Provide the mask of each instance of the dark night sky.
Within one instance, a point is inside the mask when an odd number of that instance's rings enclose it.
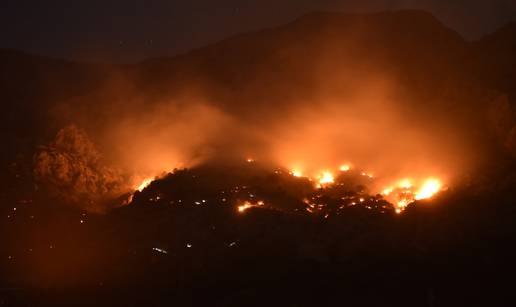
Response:
[[[0,0],[0,48],[14,48],[34,53],[59,57],[102,60],[133,61],[152,56],[171,55],[211,43],[237,33],[286,23],[312,10],[328,10],[350,12],[371,12],[388,9],[401,9],[405,8],[424,9],[433,13],[442,21],[469,39],[477,38],[510,21],[516,20],[516,0],[411,0],[339,0],[213,0],[209,1],[135,0],[74,0]]]

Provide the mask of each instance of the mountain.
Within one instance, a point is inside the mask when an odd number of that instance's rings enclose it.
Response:
[[[1,127],[3,139],[7,147],[27,146],[27,140],[39,136],[40,132],[57,129],[49,120],[49,115],[57,103],[89,94],[101,85],[101,77],[100,68],[93,65],[43,57],[10,50],[0,50],[0,98],[2,110]]]
[[[4,106],[24,105],[31,114],[31,107],[52,105],[78,97],[96,97],[99,103],[108,103],[105,93],[101,93],[107,83],[116,75],[129,80],[129,84],[150,97],[168,95],[179,96],[191,91],[198,91],[227,108],[245,112],[246,105],[270,107],[324,95],[340,94],[357,86],[357,80],[372,75],[386,75],[428,100],[437,100],[435,88],[445,89],[458,83],[471,82],[468,77],[475,66],[472,62],[471,45],[428,13],[421,11],[396,11],[365,15],[319,12],[312,13],[284,26],[239,35],[209,46],[176,57],[151,59],[131,66],[112,66],[71,62],[34,56],[10,51],[3,51],[0,55],[0,64]]]
[[[285,26],[247,33],[175,57],[151,59],[131,65],[80,63],[43,57],[10,50],[0,50],[1,155],[0,222],[0,299],[9,306],[45,305],[162,305],[166,302],[187,306],[198,305],[230,306],[255,305],[323,306],[336,304],[384,306],[486,305],[507,304],[512,285],[504,281],[514,275],[515,162],[506,149],[516,122],[514,116],[515,25],[509,25],[478,41],[469,42],[423,11],[397,11],[363,15],[320,12],[311,13]],[[87,187],[79,197],[93,207],[99,205],[88,197],[109,185],[97,142],[111,127],[109,123],[123,121],[126,114],[152,122],[145,114],[161,103],[176,105],[207,101],[232,118],[266,127],[271,118],[290,119],[295,107],[311,111],[330,100],[343,107],[354,100],[381,96],[397,102],[401,120],[410,128],[427,125],[441,142],[459,127],[461,137],[472,139],[472,152],[489,154],[492,168],[478,163],[468,179],[426,200],[418,200],[400,214],[381,194],[367,190],[372,181],[382,180],[359,169],[343,170],[329,187],[317,188],[312,181],[261,160],[238,160],[235,165],[214,159],[187,169],[172,172],[130,196],[117,199],[117,205],[129,199],[131,204],[96,215],[60,197],[44,193],[44,186],[33,182],[35,164],[41,177],[67,182],[67,186],[53,185],[72,199],[75,182]],[[185,142],[198,137],[191,122],[205,117],[194,109],[179,128]],[[142,157],[149,148],[137,141],[158,135],[167,144],[169,136],[154,129],[148,134],[130,136]],[[400,160],[409,158],[414,146],[401,142]],[[379,121],[390,109],[370,110]],[[55,132],[70,123],[77,124],[59,132],[52,143],[47,142]],[[386,141],[404,140],[396,130]],[[366,138],[368,131],[355,130],[349,132]],[[167,123],[179,120],[163,111]],[[371,149],[384,155],[383,143]],[[292,126],[294,133],[303,127]]]
[[[514,48],[514,25],[510,25],[477,42],[469,42],[428,13],[422,11],[407,10],[370,14],[354,14],[314,12],[283,26],[238,35],[217,43],[175,57],[151,59],[131,65],[113,65],[94,63],[80,63],[42,57],[9,50],[0,51],[0,100],[3,106],[1,135],[7,150],[2,152],[2,166],[16,161],[30,165],[33,149],[63,126],[71,122],[83,127],[97,135],[102,135],[107,123],[111,122],[136,104],[145,110],[162,100],[190,103],[192,97],[208,101],[230,115],[252,122],[268,124],[264,118],[289,116],[291,107],[315,105],[321,101],[336,100],[344,105],[359,92],[376,92],[384,84],[392,90],[392,99],[401,101],[408,111],[404,116],[416,123],[423,123],[420,117],[426,114],[434,114],[433,121],[447,126],[450,122],[478,138],[490,141],[489,122],[485,117],[491,103],[505,93],[509,93],[514,105],[512,68],[514,63],[511,53]],[[502,144],[515,120],[510,116],[503,130]],[[490,147],[481,142],[479,148]]]
[[[510,95],[512,101],[514,102],[516,98],[516,59],[513,54],[516,54],[516,23],[510,23],[491,34],[484,37],[478,41],[474,42],[475,48],[483,65],[482,75],[490,81],[490,85]]]
[[[438,87],[446,86],[452,78],[459,78],[469,73],[471,66],[469,62],[468,43],[453,31],[446,27],[430,14],[419,11],[401,11],[364,15],[319,12],[306,15],[292,23],[281,27],[243,34],[174,58],[151,59],[136,66],[137,73],[157,92],[178,90],[172,84],[182,85],[181,80],[195,80],[202,84],[207,83],[211,89],[210,94],[237,99],[251,99],[251,103],[264,104],[276,104],[276,98],[281,101],[310,97],[322,91],[342,91],[351,78],[374,73],[391,74],[404,83],[410,83],[410,87],[436,93],[428,89],[428,84]],[[344,81],[337,88],[329,86],[340,80]]]

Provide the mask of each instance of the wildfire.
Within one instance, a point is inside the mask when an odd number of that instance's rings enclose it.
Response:
[[[151,184],[152,181],[154,181],[154,178],[145,178],[136,188],[136,190],[140,192],[142,191]]]
[[[259,201],[255,204],[250,203],[252,202],[246,201],[241,204],[242,205],[237,206],[237,211],[242,214],[247,210],[253,207],[259,207],[264,205],[264,203],[263,201]]]
[[[414,201],[411,199],[404,198],[404,199],[399,200],[396,204],[395,212],[399,214],[405,210],[408,205]]]
[[[433,177],[429,177],[423,181],[417,178],[405,178],[397,180],[377,192],[383,195],[384,199],[394,205],[395,212],[399,214],[403,212],[407,206],[418,200],[428,199],[432,197],[443,189],[443,184],[440,179]],[[342,164],[336,169],[324,169],[321,171],[312,173],[313,177],[309,174],[305,174],[298,168],[291,169],[289,174],[294,177],[303,177],[313,182],[316,188],[330,188],[335,184],[341,186],[346,185],[341,182],[335,182],[345,174],[340,174],[336,180],[334,173],[339,172],[347,172],[351,170],[351,164]],[[264,202],[254,199],[250,201],[245,201],[237,204],[236,209],[238,213],[242,214],[252,207],[260,207],[265,205]],[[142,191],[152,183],[156,178],[146,178],[141,183],[136,186],[135,190]],[[360,170],[358,174],[376,181],[375,177],[372,172],[364,171]],[[351,204],[360,203],[365,203],[366,199],[361,197]],[[256,161],[250,157],[245,160],[250,163]],[[132,198],[129,198],[126,203],[131,203]],[[315,208],[307,208],[310,213]],[[379,180],[382,179],[380,175]]]
[[[297,177],[301,177],[303,176],[302,172],[296,169],[295,169],[290,172],[292,176]]]
[[[415,199],[418,200],[430,198],[435,195],[435,194],[441,190],[442,186],[441,182],[437,179],[431,178],[426,181],[415,195]]]
[[[319,177],[318,176],[318,181],[321,186],[324,185],[334,183],[334,177],[332,173],[328,171],[323,171]]]
[[[349,171],[351,168],[352,167],[348,164],[343,164],[345,165],[341,165],[339,169],[340,171],[345,172]]]
[[[394,190],[394,188],[393,187],[389,187],[385,189],[382,192],[383,195],[387,196],[391,194]]]
[[[254,206],[249,203],[250,202],[245,202],[244,204],[237,207],[237,209],[239,213],[243,213],[248,209]]]
[[[413,180],[409,179],[405,179],[401,180],[396,184],[396,188],[391,186],[383,190],[382,193],[388,200],[395,204],[396,208],[395,209],[396,213],[400,213],[410,204],[417,200],[428,199],[432,197],[437,193],[442,190],[442,184],[440,180],[435,178],[429,178],[422,182],[421,186],[416,187]]]
[[[410,189],[413,185],[410,179],[405,179],[401,180],[398,184],[399,187],[405,189]]]
[[[371,178],[375,177],[374,176],[373,174],[364,172],[361,172],[361,175],[364,176]]]

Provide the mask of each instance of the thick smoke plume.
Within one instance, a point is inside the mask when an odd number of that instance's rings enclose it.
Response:
[[[255,114],[242,114],[224,108],[212,97],[175,99],[161,99],[155,103],[151,101],[144,107],[137,103],[126,105],[126,111],[108,119],[96,129],[101,132],[97,139],[108,161],[130,175],[125,183],[134,189],[146,178],[157,176],[177,168],[192,167],[204,163],[222,163],[241,161],[249,158],[263,162],[272,168],[279,167],[297,171],[307,176],[316,177],[325,171],[335,171],[345,164],[373,175],[378,186],[370,187],[375,192],[379,192],[387,186],[405,178],[411,178],[416,182],[434,176],[449,184],[468,168],[474,156],[469,152],[472,146],[465,138],[464,134],[446,117],[424,112],[425,108],[413,109],[407,107],[415,102],[402,95],[395,84],[384,78],[368,77],[356,82],[360,85],[344,94],[335,95],[332,88],[306,101],[298,101],[282,109],[263,111],[257,105]],[[109,185],[120,187],[118,179],[103,181],[99,178],[110,178],[113,173],[109,171],[107,177],[100,174],[110,169],[96,167],[98,159],[77,144],[60,152],[76,152],[73,159],[81,158],[78,167],[86,173],[77,179],[89,182],[80,192],[109,193]],[[63,160],[72,162],[71,158],[56,157],[46,153],[40,155],[40,165],[48,164],[48,159],[59,170]],[[70,186],[70,176],[66,175],[64,182]],[[58,173],[55,179],[49,176],[53,182],[60,178]]]
[[[178,168],[195,166],[212,156],[215,149],[215,141],[230,129],[229,118],[220,111],[210,105],[198,103],[193,103],[186,106],[176,105],[172,102],[167,103],[158,103],[154,107],[129,114],[110,123],[104,134],[103,142],[108,149],[111,156],[119,166],[138,176],[152,176]]]
[[[38,185],[47,192],[66,201],[89,207],[94,210],[103,210],[97,203],[118,197],[128,190],[127,181],[120,172],[103,164],[101,155],[94,144],[89,138],[85,132],[74,126],[68,126],[59,131],[53,141],[46,146],[41,146],[34,158],[34,177]]]
[[[403,179],[410,178],[415,184],[431,177],[440,179],[447,186],[467,169],[474,159],[473,146],[466,137],[466,133],[447,116],[433,112],[431,107],[418,105],[410,95],[406,95],[392,79],[376,76],[363,76],[344,93],[335,93],[336,85],[328,82],[321,87],[320,93],[308,99],[285,103],[275,110],[269,105],[264,106],[247,104],[246,112],[239,112],[227,107],[215,97],[208,96],[141,98],[133,101],[126,100],[123,111],[112,113],[113,105],[107,104],[103,120],[85,120],[76,114],[77,121],[84,123],[88,131],[95,131],[95,140],[104,156],[102,160],[95,146],[82,131],[74,127],[63,129],[49,146],[43,147],[36,157],[35,175],[38,180],[51,185],[54,190],[72,197],[92,200],[134,191],[143,180],[167,173],[177,168],[188,168],[204,163],[224,163],[253,159],[269,165],[271,169],[279,167],[297,171],[306,176],[315,178],[325,171],[335,172],[344,164],[374,176],[376,186],[370,187],[371,191],[377,193]],[[121,169],[126,176],[113,169]]]
[[[78,144],[85,138],[61,136],[37,155],[35,174],[46,182],[51,182],[61,190],[72,189],[80,194],[116,194],[125,185],[133,189],[143,180],[177,168],[192,167],[204,163],[225,163],[229,161],[259,160],[272,168],[280,167],[298,171],[306,176],[315,177],[326,171],[335,171],[345,164],[375,176],[378,186],[371,189],[378,191],[398,180],[410,177],[416,181],[435,176],[450,186],[474,165],[481,153],[474,130],[485,118],[486,91],[478,88],[468,74],[469,67],[463,53],[464,42],[430,16],[411,12],[364,17],[314,14],[283,28],[234,39],[170,60],[153,60],[122,71],[118,80],[107,82],[91,96],[83,97],[59,109],[66,122],[74,122],[92,135],[107,163],[130,175],[126,177],[119,176],[109,168],[101,167],[96,152]],[[512,121],[498,130],[505,143],[513,139]],[[404,29],[416,20],[421,34],[399,33],[385,29]],[[301,34],[307,36],[303,41],[297,39]]]

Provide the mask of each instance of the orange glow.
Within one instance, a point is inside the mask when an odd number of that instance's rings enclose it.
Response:
[[[295,177],[302,177],[303,175],[301,171],[296,169],[294,169],[291,171],[291,175]]]
[[[394,189],[393,187],[389,187],[385,189],[382,191],[382,194],[387,196],[388,195],[392,193]]]
[[[373,178],[374,177],[373,174],[364,172],[361,172],[362,177],[363,176],[366,176],[370,178]]]
[[[136,190],[140,192],[142,191],[151,184],[152,181],[154,181],[154,178],[145,178],[136,188]]]
[[[398,183],[398,186],[401,188],[407,189],[410,189],[413,185],[410,179],[404,179],[402,180]]]
[[[432,197],[437,193],[442,190],[442,182],[438,179],[434,178],[430,178],[423,181],[417,181],[410,179],[403,179],[398,181],[395,188],[391,186],[384,189],[382,192],[386,199],[395,205],[395,209],[396,213],[401,213],[410,204],[417,200],[427,199]],[[414,182],[419,182],[419,184],[414,184]]]
[[[415,197],[416,200],[426,199],[430,198],[435,195],[435,194],[441,190],[442,186],[441,182],[436,179],[432,178],[426,180],[420,189],[416,192]]]
[[[405,210],[408,205],[414,201],[412,199],[408,199],[404,198],[397,202],[397,204],[396,213],[400,213],[404,210]]]
[[[237,209],[239,213],[243,213],[248,209],[254,206],[250,203],[246,201],[245,203],[237,207]]]
[[[237,211],[242,214],[247,210],[253,207],[257,207],[264,206],[264,201],[259,201],[255,204],[250,203],[252,202],[246,201],[242,204],[238,206],[237,207]]]
[[[351,168],[352,167],[348,164],[343,164],[345,165],[341,165],[339,169],[340,171],[345,172],[349,171]]]
[[[321,185],[330,184],[334,182],[334,177],[332,173],[328,171],[325,171],[321,173],[321,174],[318,178],[319,182]]]
[[[248,158],[245,160],[249,163],[252,163],[256,161],[252,158]]]

